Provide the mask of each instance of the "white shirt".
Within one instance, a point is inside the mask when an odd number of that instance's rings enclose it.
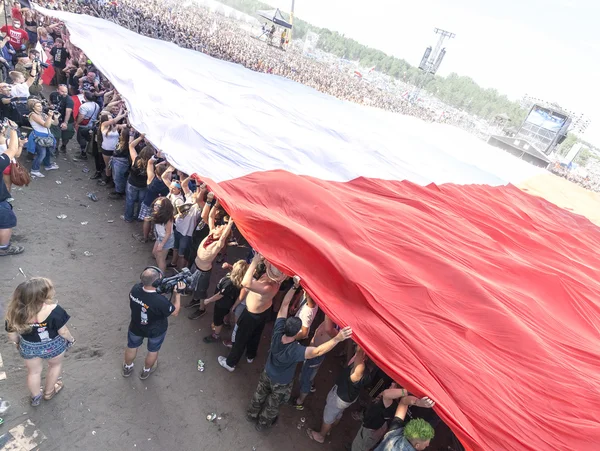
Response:
[[[51,133],[49,129],[30,118],[29,121],[31,126],[34,131],[45,134],[49,134]],[[42,120],[45,120],[46,115],[44,114],[43,114],[39,116],[41,116]]]
[[[185,203],[185,198],[182,194],[176,195],[172,193],[168,193],[167,197],[171,202],[177,212],[177,208]]]
[[[305,303],[296,314],[295,316],[301,319],[303,328],[304,326],[309,330],[315,318],[318,311],[318,307],[316,304],[314,308],[309,308],[308,303]]]
[[[82,104],[79,109],[78,115],[83,117],[84,120],[89,118],[89,122],[93,122],[96,118],[100,111],[100,107],[94,102],[89,101]]]
[[[30,95],[29,86],[24,82],[25,83],[16,84],[12,85],[11,90],[11,96],[13,97],[28,98]]]
[[[177,231],[184,236],[192,236],[195,228],[198,217],[201,215],[201,210],[197,204],[193,204],[189,210],[186,216],[176,218],[175,223]]]

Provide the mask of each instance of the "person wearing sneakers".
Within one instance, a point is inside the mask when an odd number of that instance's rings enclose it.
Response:
[[[51,170],[55,170],[59,168],[55,162],[52,162],[56,147],[56,140],[50,130],[50,127],[58,125],[59,115],[58,111],[54,111],[49,114],[44,113],[42,103],[37,99],[30,99],[27,103],[30,110],[29,121],[33,130],[28,140],[27,149],[30,153],[35,153],[35,157],[32,164],[31,175],[42,178],[45,177],[40,171],[42,163],[47,171]]]
[[[63,383],[60,377],[65,351],[76,342],[66,325],[70,317],[66,311],[55,302],[55,288],[49,279],[41,277],[36,277],[21,283],[17,286],[7,307],[6,320],[6,330],[9,334],[9,338],[16,346],[27,367],[27,383],[31,396],[31,406],[38,406],[43,398],[48,401],[63,389]],[[40,388],[44,359],[48,364],[45,385],[42,392]]]
[[[178,316],[180,308],[180,294],[185,288],[185,284],[181,281],[177,283],[177,288],[173,294],[174,300],[172,304],[167,297],[157,293],[154,283],[163,277],[162,271],[155,267],[151,266],[144,269],[140,277],[141,283],[134,285],[129,294],[131,314],[131,319],[128,331],[127,347],[125,351],[122,372],[123,377],[128,377],[132,374],[134,367],[134,361],[137,354],[137,350],[142,344],[145,337],[147,341],[147,348],[148,352],[145,359],[144,366],[140,374],[140,379],[145,380],[156,369],[158,353],[164,341],[168,327],[168,316]]]
[[[12,230],[17,224],[17,219],[10,202],[10,193],[2,178],[0,181],[0,256],[7,256],[19,254],[24,251],[24,247],[10,244],[12,234]],[[17,126],[11,121],[9,125],[10,126],[8,146],[6,150],[0,154],[0,172],[4,172],[10,165],[12,160],[19,154],[25,141],[19,140],[16,130]]]
[[[211,303],[215,302],[212,327],[213,333],[203,338],[205,343],[211,343],[219,341],[222,328],[224,323],[224,319],[230,312],[236,302],[244,298],[246,290],[242,286],[242,281],[248,267],[248,263],[244,260],[239,260],[233,266],[230,273],[221,279],[217,285],[215,295],[203,301],[205,306]]]
[[[287,318],[290,303],[299,288],[300,279],[297,275],[294,279],[294,284],[286,294],[277,316],[273,330],[270,349],[265,368],[260,377],[257,387],[247,410],[247,419],[252,422],[257,421],[255,428],[259,431],[269,428],[276,422],[280,406],[289,400],[292,388],[297,363],[323,355],[329,352],[339,343],[349,338],[352,334],[351,328],[347,327],[338,333],[336,337],[317,347],[304,347],[295,339],[302,327],[302,320],[295,316]]]
[[[271,314],[273,298],[278,292],[281,283],[288,277],[270,263],[265,261],[266,271],[258,279],[254,279],[254,274],[258,266],[264,259],[260,254],[256,253],[243,279],[243,287],[249,291],[246,297],[246,307],[238,319],[234,342],[228,357],[219,356],[218,361],[221,366],[231,372],[235,371],[235,367],[245,352],[248,363],[252,363],[256,355],[264,327]]]

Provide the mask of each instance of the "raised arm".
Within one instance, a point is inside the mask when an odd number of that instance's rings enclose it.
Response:
[[[131,140],[133,136],[130,136],[129,151],[132,162],[134,162],[138,155],[136,148],[137,145],[143,140],[145,135],[141,134],[137,139]],[[133,129],[132,132],[133,134]]]
[[[229,221],[219,239],[219,246],[223,247],[227,241],[228,238],[230,234],[234,224],[233,218],[230,217]]]
[[[290,304],[299,287],[300,281],[300,277],[294,275],[294,285],[289,289],[284,298],[281,305],[278,313],[277,318],[287,318],[289,307]]]
[[[161,177],[161,178],[163,182],[167,187],[170,185],[172,178],[172,174],[174,170],[175,169],[171,166],[169,166],[163,173]]]
[[[329,352],[339,343],[351,337],[352,333],[352,329],[349,327],[345,327],[333,338],[317,347],[307,347],[305,353],[305,358],[308,360],[325,354]]]
[[[365,358],[366,358],[364,350],[360,347],[358,347],[354,358],[353,367],[350,375],[350,379],[354,384],[361,380],[364,374],[365,368]]]
[[[154,156],[148,160],[147,167],[147,185],[151,185],[150,184],[155,177],[155,170],[154,163],[156,160]]]

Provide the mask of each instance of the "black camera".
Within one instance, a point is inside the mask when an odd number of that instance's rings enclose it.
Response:
[[[173,291],[179,281],[185,282],[186,290],[195,290],[200,276],[200,271],[196,270],[193,274],[188,268],[184,268],[181,272],[173,276],[156,280],[152,285],[157,289],[157,293],[163,294],[164,293],[169,293]]]
[[[45,69],[49,67],[50,66],[46,63],[42,62],[39,58],[35,58],[33,61],[37,63],[42,67]]]

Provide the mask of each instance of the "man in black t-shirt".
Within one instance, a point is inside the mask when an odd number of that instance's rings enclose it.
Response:
[[[59,38],[55,42],[54,46],[50,52],[53,60],[52,64],[54,68],[55,72],[54,82],[57,86],[66,83],[66,74],[63,72],[66,66],[68,59],[70,58],[70,54],[67,49],[64,48],[64,44],[63,40]]]
[[[68,94],[68,87],[64,84],[60,84],[55,92],[50,94],[50,102],[60,113],[59,119],[60,121],[58,125],[51,125],[51,131],[59,144],[60,143],[59,151],[65,153],[67,144],[73,137],[75,133],[73,113],[74,103],[73,99]]]
[[[141,283],[136,284],[132,289],[129,295],[131,314],[131,319],[128,331],[128,341],[122,371],[123,377],[128,377],[132,374],[137,350],[143,342],[144,338],[148,339],[148,353],[146,357],[144,367],[140,375],[140,379],[146,379],[156,368],[158,353],[165,338],[168,326],[168,316],[177,316],[180,309],[180,291],[185,290],[185,284],[180,281],[174,294],[174,302],[172,303],[164,296],[157,293],[153,283],[163,277],[159,269],[152,267],[148,267],[141,273]]]

